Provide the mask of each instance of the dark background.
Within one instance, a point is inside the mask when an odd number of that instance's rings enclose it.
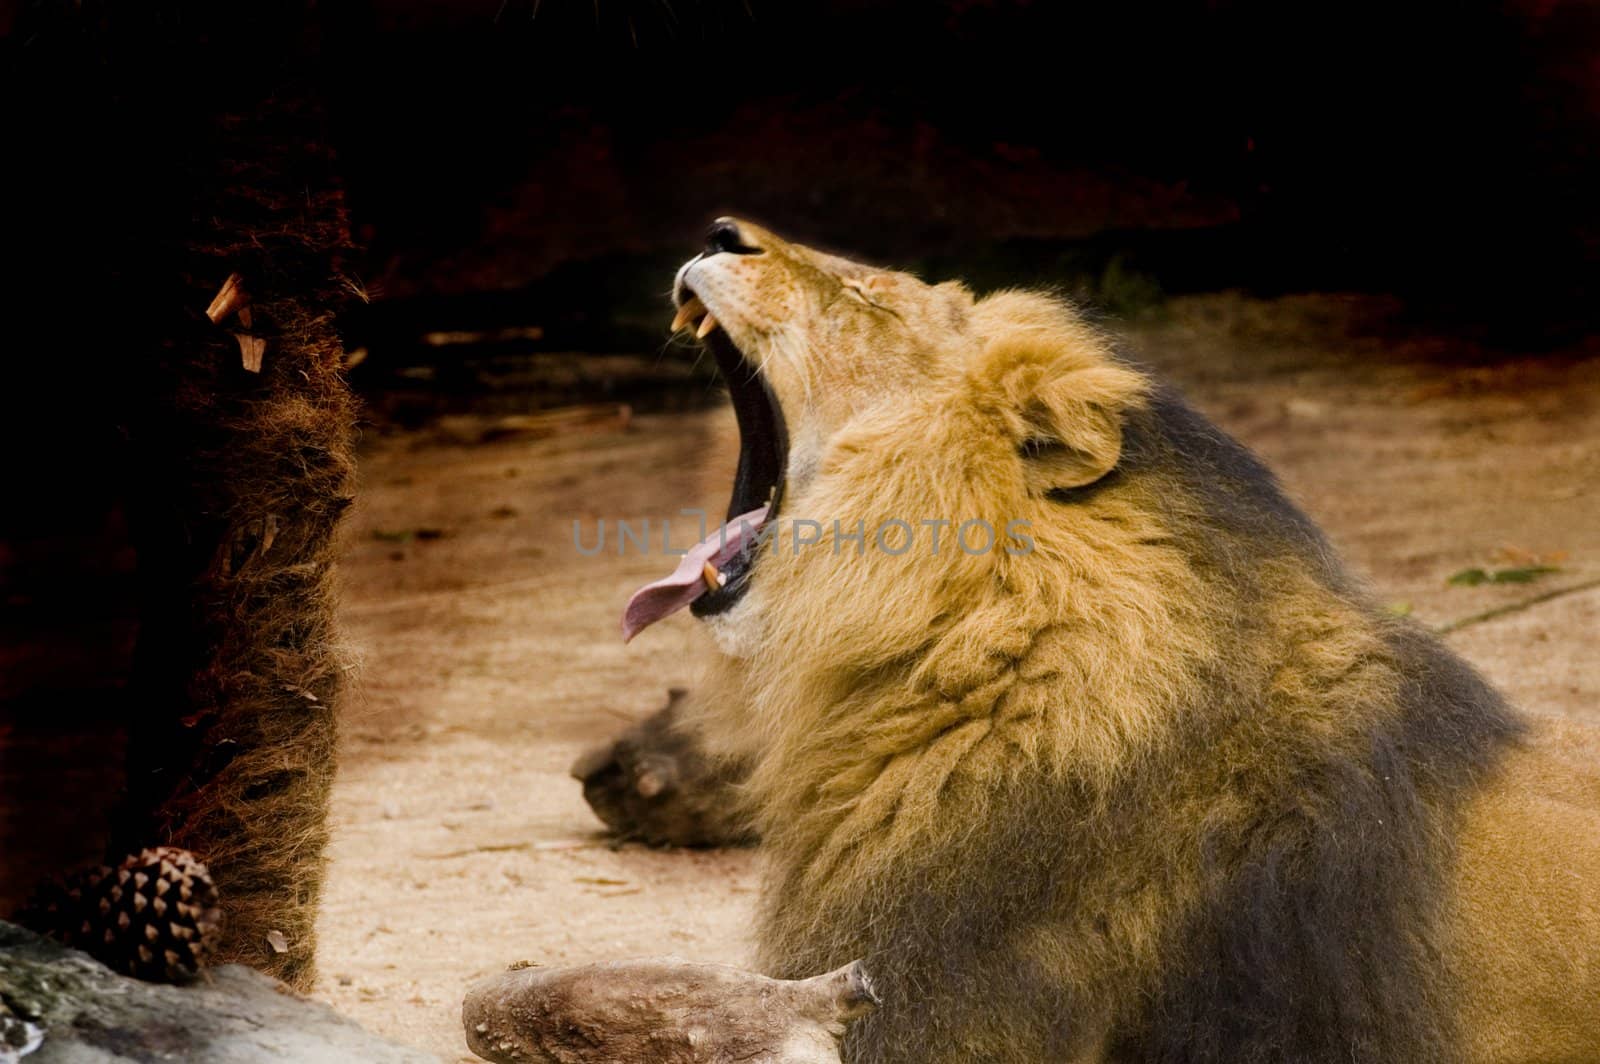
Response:
[[[1098,240],[1124,250],[1171,292],[1240,285],[1267,291],[1348,288],[1402,292],[1463,320],[1532,319],[1576,329],[1594,295],[1600,95],[1600,7],[1586,3],[1180,3],[878,2],[489,0],[479,3],[387,3],[340,22],[331,87],[357,231],[372,252],[371,278],[387,297],[518,288],[565,264],[660,250],[682,256],[717,211],[743,211],[782,231],[888,261],[961,256],[997,242]]]
[[[200,150],[186,120],[272,87],[307,91],[322,103],[322,137],[336,149],[359,253],[347,265],[352,281],[375,305],[347,318],[348,339],[383,364],[386,343],[429,329],[538,322],[557,348],[618,348],[660,338],[637,331],[709,220],[723,211],[746,214],[783,233],[876,260],[995,283],[1050,282],[1118,270],[1168,294],[1242,286],[1254,291],[1357,290],[1401,294],[1420,316],[1512,349],[1566,343],[1592,325],[1600,231],[1600,5],[1576,1],[1300,4],[1142,0],[1114,4],[979,0],[376,0],[273,5],[14,3],[0,6],[8,155],[4,180],[17,333],[28,335],[65,311],[76,329],[93,326],[62,293],[78,278],[110,270],[98,298],[120,300],[119,315],[139,315],[147,248],[188,193],[185,160]]]
[[[1572,0],[1303,4],[1210,0],[1050,3],[1028,0],[380,0],[226,4],[0,1],[0,200],[7,217],[0,257],[7,279],[8,380],[0,398],[0,445],[11,460],[12,520],[33,523],[62,506],[97,512],[118,483],[118,435],[150,351],[170,333],[173,220],[190,212],[205,120],[274,93],[316,101],[315,138],[333,148],[357,246],[341,266],[353,297],[342,313],[347,346],[366,358],[351,374],[376,415],[428,416],[440,394],[482,389],[484,361],[547,352],[661,352],[669,277],[718,213],[742,213],[784,234],[866,258],[978,284],[1059,284],[1114,316],[1137,312],[1167,295],[1238,287],[1265,294],[1319,289],[1395,293],[1418,321],[1515,355],[1570,344],[1595,326],[1600,250],[1600,4]],[[422,339],[444,329],[481,341],[440,347]]]

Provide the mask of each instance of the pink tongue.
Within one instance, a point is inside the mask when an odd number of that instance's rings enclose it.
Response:
[[[764,524],[768,508],[764,506],[734,518],[688,551],[670,576],[647,585],[635,592],[626,605],[622,620],[622,632],[625,643],[646,627],[685,607],[708,591],[703,575],[706,563],[718,568],[739,552],[748,540],[754,538]]]

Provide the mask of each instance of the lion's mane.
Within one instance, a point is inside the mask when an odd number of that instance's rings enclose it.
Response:
[[[820,475],[786,510],[845,528],[907,519],[918,539],[904,554],[831,543],[763,556],[752,584],[763,625],[755,653],[719,666],[721,677],[698,702],[709,737],[756,760],[749,788],[771,865],[758,936],[764,965],[775,975],[805,977],[863,956],[885,1002],[847,1040],[848,1061],[1267,1060],[1451,1061],[1459,1041],[1449,983],[1439,975],[1440,907],[1459,808],[1520,727],[1497,694],[1430,634],[1377,608],[1259,461],[1148,376],[1124,363],[1067,306],[1041,295],[990,295],[971,311],[984,348],[959,375],[852,425],[831,443]],[[1028,522],[1033,551],[930,552],[922,517]]]

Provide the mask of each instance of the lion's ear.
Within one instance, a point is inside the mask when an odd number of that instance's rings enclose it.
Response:
[[[1014,445],[1030,495],[1041,495],[1095,484],[1115,469],[1122,454],[1124,421],[1128,412],[1144,403],[1150,383],[1146,376],[1116,360],[1105,340],[1064,303],[1038,293],[1012,291],[988,295],[974,307],[974,323],[983,340],[968,379],[983,407],[996,417]]]
[[[1036,495],[1086,486],[1102,479],[1116,467],[1122,451],[1122,408],[1059,394],[1052,396],[1039,396],[1022,410],[1022,431],[1016,445],[1029,493]],[[1061,393],[1069,390],[1053,384],[1045,390]]]
[[[1122,452],[1124,413],[1143,393],[1143,380],[1135,373],[1110,363],[1049,374],[1050,367],[1035,367],[1035,372],[1024,372],[1012,384],[1022,386],[1021,394],[1014,394],[1018,414],[1016,446],[1030,494],[1039,495],[1086,486],[1102,479],[1116,467]]]

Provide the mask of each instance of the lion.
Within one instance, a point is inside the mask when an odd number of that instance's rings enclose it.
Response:
[[[1330,1061],[1551,1062],[1600,1060],[1600,743],[1592,731],[1522,715],[1427,630],[1379,608],[1261,463],[1150,374],[1125,361],[1066,301],[1033,291],[972,292],[823,254],[726,218],[676,278],[677,323],[704,339],[727,381],[742,437],[728,524],[628,604],[625,635],[688,605],[716,643],[709,678],[683,708],[713,750],[751,766],[744,789],[767,856],[757,935],[760,964],[771,976],[801,978],[863,957],[883,1004],[846,1036],[848,1062]]]

